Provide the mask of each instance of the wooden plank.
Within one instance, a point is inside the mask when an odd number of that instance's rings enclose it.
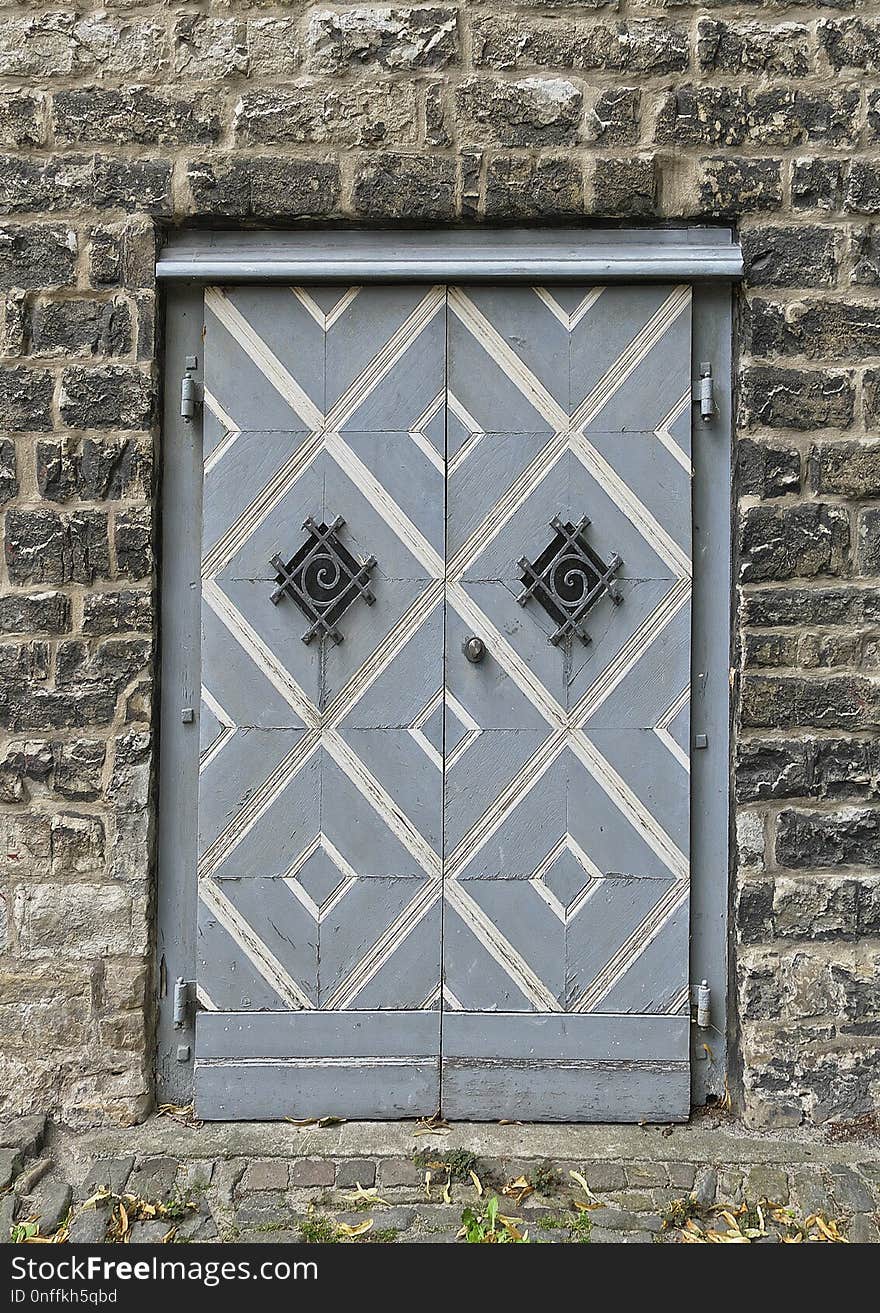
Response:
[[[435,1057],[439,1052],[440,1015],[438,1010],[398,1010],[363,1012],[347,1010],[338,1012],[201,1012],[196,1019],[198,1057],[206,1059],[282,1059],[294,1056],[300,1059],[343,1058],[412,1058]]]
[[[559,1122],[687,1122],[690,1110],[689,1063],[652,1064],[645,1069],[631,1063],[619,1068],[597,1063],[593,1066],[542,1062],[525,1067],[498,1062],[481,1066],[473,1060],[445,1064],[442,1082],[442,1109],[447,1119],[484,1121],[509,1120]]]
[[[588,1014],[492,1013],[446,1011],[443,1020],[443,1058],[453,1061],[472,1057],[475,1061],[505,1059],[530,1062],[559,1060],[570,1062],[634,1062],[654,1060],[662,1063],[687,1059],[688,1020],[685,1016]]]
[[[287,1061],[207,1062],[197,1058],[195,1072],[195,1112],[203,1120],[277,1120],[327,1116],[370,1119],[429,1116],[438,1110],[438,1058],[400,1061],[355,1059],[337,1063],[291,1059]]]

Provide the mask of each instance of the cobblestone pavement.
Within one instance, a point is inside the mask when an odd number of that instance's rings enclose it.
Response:
[[[818,1134],[756,1135],[723,1118],[703,1117],[684,1127],[504,1125],[457,1125],[432,1131],[421,1123],[261,1124],[199,1124],[160,1115],[137,1127],[76,1133],[48,1125],[38,1116],[0,1125],[0,1235],[20,1240],[36,1229],[82,1243],[120,1239],[118,1196],[126,1196],[129,1242],[184,1241],[454,1242],[466,1207],[480,1214],[494,1194],[502,1212],[534,1241],[648,1242],[680,1239],[689,1216],[691,1238],[707,1231],[752,1230],[758,1240],[764,1218],[768,1237],[828,1238],[822,1228],[854,1242],[877,1242],[880,1216],[880,1140],[869,1125],[861,1139],[837,1126]]]

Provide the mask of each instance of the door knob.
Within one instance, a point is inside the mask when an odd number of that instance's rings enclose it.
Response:
[[[474,663],[479,663],[484,659],[486,652],[485,644],[482,639],[476,636],[471,636],[466,639],[463,644],[463,652],[469,662]]]

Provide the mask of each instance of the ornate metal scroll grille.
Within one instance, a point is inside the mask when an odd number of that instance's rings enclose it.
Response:
[[[316,635],[321,639],[328,637],[338,644],[344,639],[336,623],[359,596],[370,606],[376,599],[369,586],[369,575],[377,563],[373,555],[360,564],[339,540],[338,532],[346,521],[338,515],[329,526],[307,517],[303,525],[309,537],[292,558],[285,563],[278,554],[271,558],[270,565],[276,572],[276,587],[269,597],[276,606],[286,595],[292,599],[311,623],[302,637],[307,645]]]
[[[592,640],[582,624],[583,617],[605,593],[617,605],[624,599],[613,577],[623,562],[616,552],[606,564],[591,546],[584,535],[591,521],[584,515],[577,525],[563,521],[557,516],[549,523],[556,536],[533,564],[524,557],[518,562],[525,588],[517,600],[521,606],[533,597],[552,618],[558,627],[548,640],[555,645],[575,634],[586,644]]]

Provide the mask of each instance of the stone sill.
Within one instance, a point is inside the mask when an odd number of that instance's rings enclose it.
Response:
[[[466,1148],[483,1157],[494,1158],[720,1163],[725,1164],[850,1163],[856,1161],[880,1161],[880,1139],[826,1144],[820,1130],[754,1132],[732,1120],[703,1116],[689,1124],[672,1127],[626,1125],[510,1124],[455,1123],[445,1134],[419,1134],[417,1121],[347,1122],[332,1127],[299,1127],[285,1122],[220,1122],[184,1125],[169,1116],[155,1116],[135,1127],[75,1131],[55,1126],[48,1139],[58,1157],[67,1155],[166,1154],[186,1159],[196,1158],[407,1157],[414,1147]]]

